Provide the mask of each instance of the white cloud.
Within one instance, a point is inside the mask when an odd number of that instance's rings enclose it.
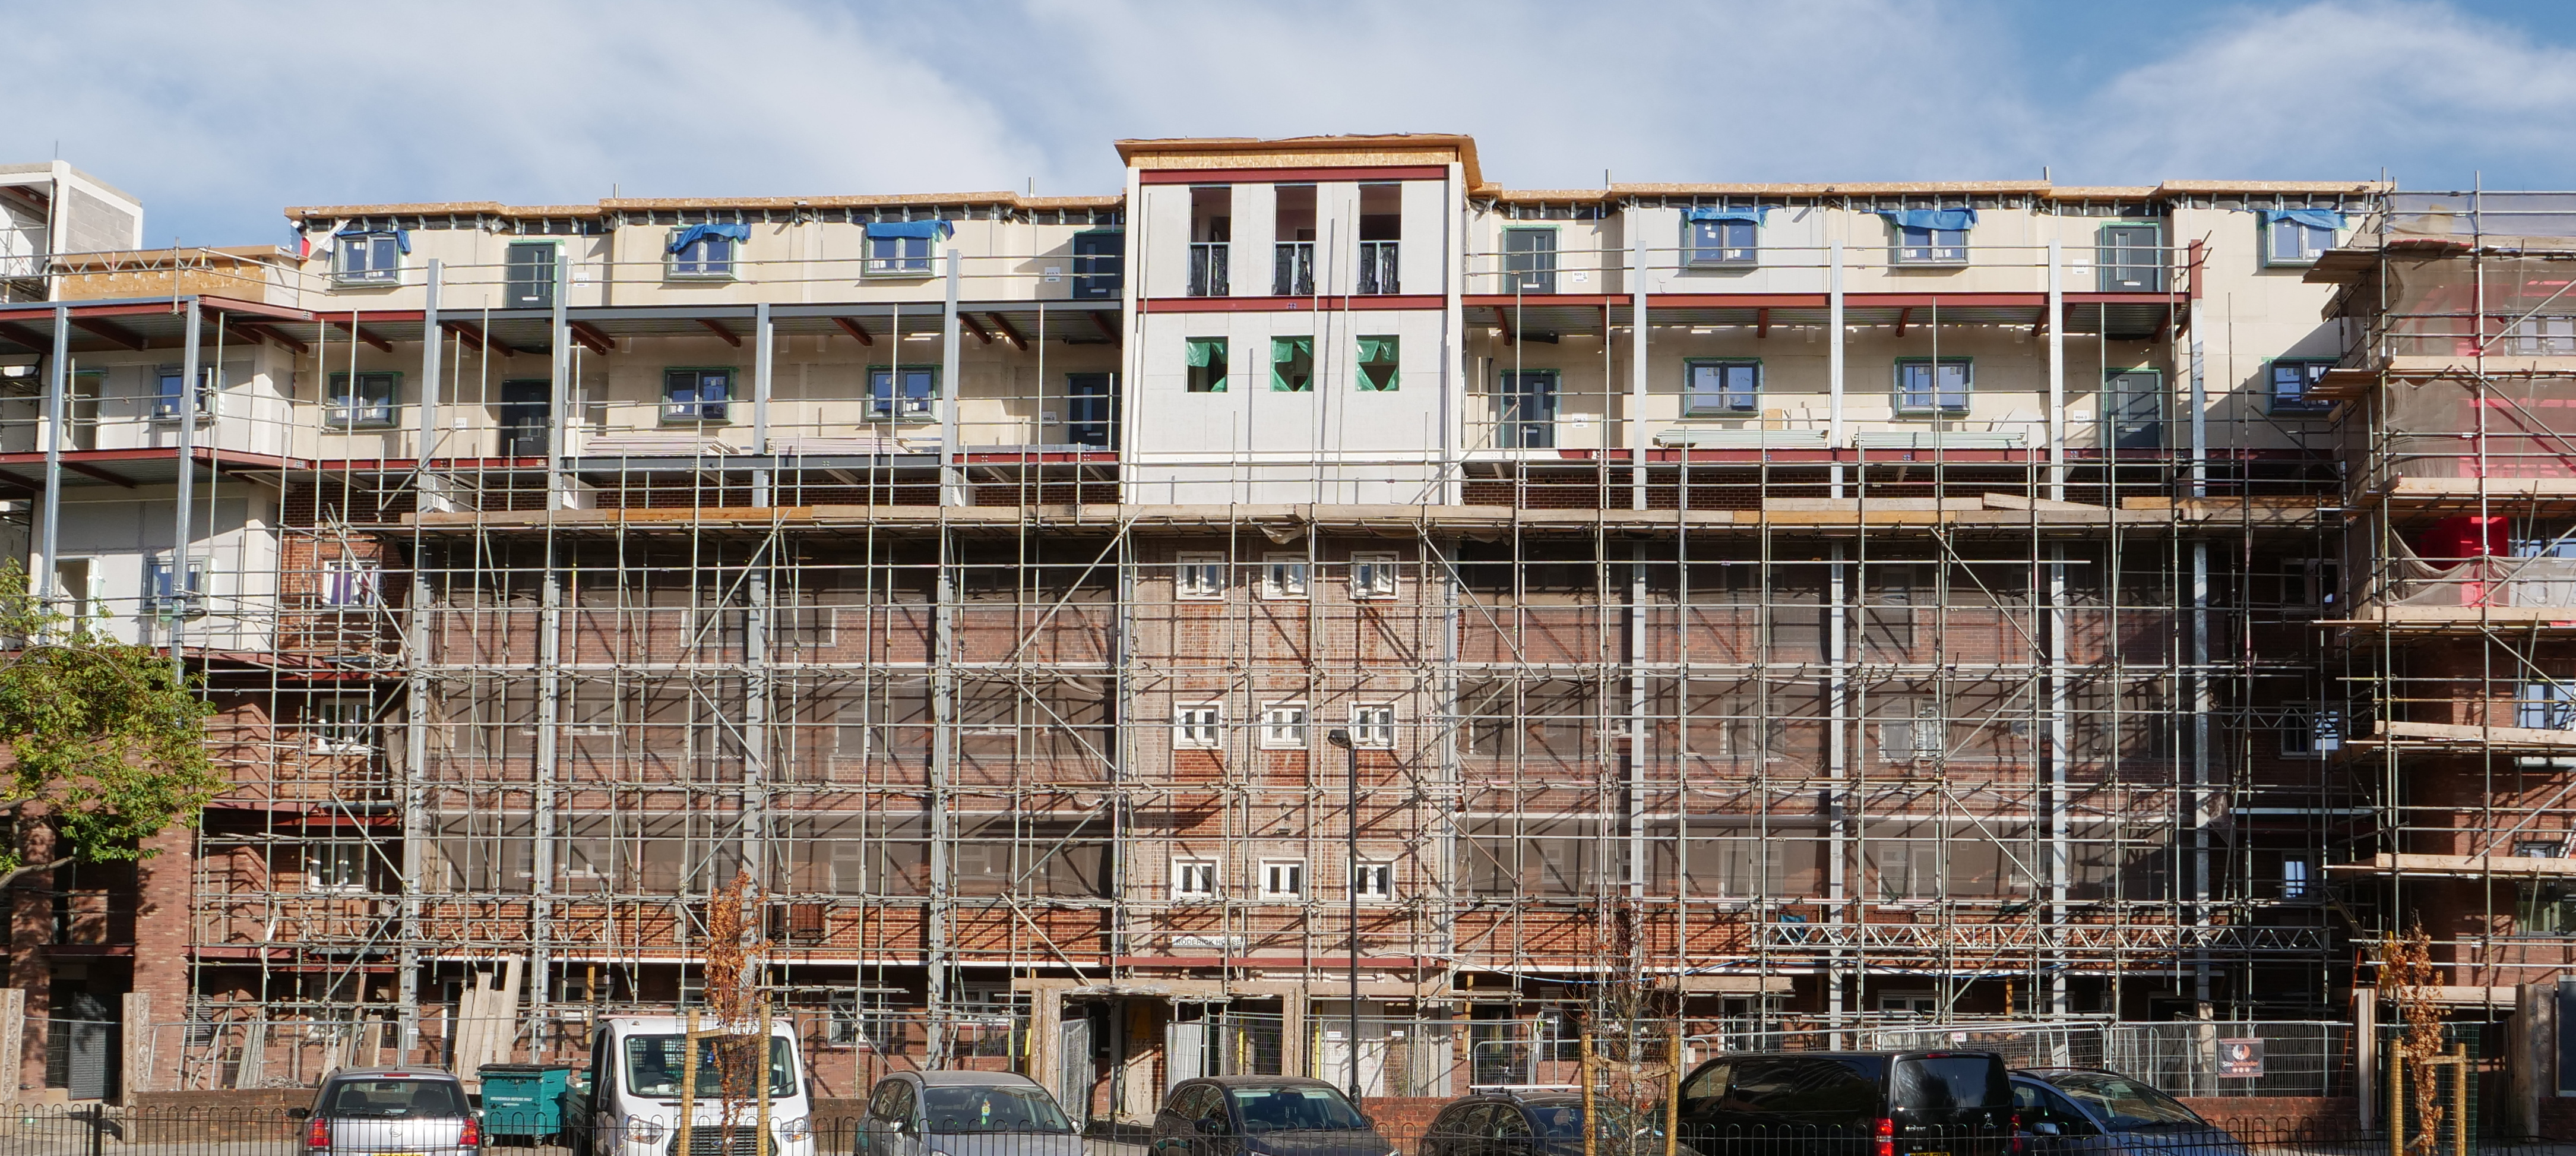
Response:
[[[2325,0],[2292,10],[2169,12],[2163,39],[2115,46],[2138,59],[2123,71],[2062,69],[2066,59],[2117,62],[2095,26],[2001,0],[1816,0],[1798,5],[1483,3],[1180,3],[1167,0],[1037,0],[937,8],[858,0],[742,0],[716,8],[670,0],[466,0],[418,6],[159,2],[80,5],[0,0],[14,64],[0,160],[63,156],[146,198],[152,236],[229,243],[280,236],[277,211],[287,204],[433,200],[587,201],[608,195],[727,195],[1013,188],[1033,177],[1043,192],[1107,192],[1118,187],[1114,137],[1438,131],[1475,134],[1489,179],[1520,187],[1595,186],[1607,168],[1620,180],[1963,179],[2033,176],[2049,162],[2062,182],[2147,182],[2170,176],[2347,178],[2393,166],[2401,179],[2576,184],[2576,53],[2432,1]]]

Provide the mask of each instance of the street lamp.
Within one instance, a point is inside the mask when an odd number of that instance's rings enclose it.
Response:
[[[1350,730],[1334,727],[1326,733],[1327,741],[1345,752],[1347,804],[1346,831],[1347,841],[1346,880],[1349,926],[1348,984],[1349,988],[1349,1097],[1355,1108],[1361,1099],[1359,1017],[1359,894],[1357,754]]]

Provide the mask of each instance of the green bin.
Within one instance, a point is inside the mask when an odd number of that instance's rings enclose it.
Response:
[[[565,1132],[565,1106],[574,1064],[486,1064],[476,1070],[481,1082],[482,1132],[487,1137],[555,1137]]]

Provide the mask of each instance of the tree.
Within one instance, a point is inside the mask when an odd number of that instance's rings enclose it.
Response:
[[[110,637],[94,622],[74,621],[31,592],[23,566],[12,561],[0,567],[0,643],[10,648],[0,656],[0,747],[6,747],[5,786],[0,786],[0,813],[15,819],[13,834],[0,841],[0,887],[27,873],[81,862],[136,860],[152,854],[139,844],[175,823],[193,826],[203,806],[225,785],[205,751],[205,720],[212,711],[166,655]],[[37,831],[51,832],[46,860],[31,860]]]

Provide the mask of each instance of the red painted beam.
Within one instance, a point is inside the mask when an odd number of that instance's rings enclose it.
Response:
[[[285,347],[300,355],[309,352],[309,347],[306,343],[268,325],[245,323],[238,327],[247,332],[264,337]]]
[[[505,357],[515,356],[518,351],[469,322],[462,321],[442,320],[441,328],[470,342],[478,349],[487,353],[496,352]]]
[[[1496,310],[1497,323],[1500,329],[1501,342],[1506,348],[1515,344],[1515,335],[1510,316],[1510,310],[1506,308]]]
[[[142,351],[148,348],[147,340],[130,330],[103,320],[75,316],[70,319],[70,325],[135,351]]]
[[[567,321],[567,330],[575,341],[596,354],[605,356],[614,351],[614,342],[609,336],[588,323],[579,321]]]
[[[61,462],[62,468],[128,489],[138,488],[137,483],[118,474],[78,461],[66,459]]]
[[[1150,313],[1244,312],[1296,312],[1352,310],[1431,310],[1445,307],[1445,299],[1437,295],[1371,295],[1349,296],[1318,295],[1289,297],[1243,296],[1200,298],[1158,298],[1139,301],[1139,310]],[[1608,298],[1543,298],[1548,303],[1597,304]],[[1496,300],[1506,303],[1521,299],[1506,296]]]
[[[1112,344],[1123,344],[1123,336],[1118,327],[1106,312],[1095,310],[1089,313],[1095,326]]]
[[[993,342],[993,336],[980,323],[976,321],[972,314],[960,311],[958,315],[960,321],[982,344],[989,345]]]
[[[332,326],[353,335],[357,339],[383,352],[389,353],[393,352],[393,347],[389,341],[363,327],[350,322],[336,320],[331,322]]]
[[[830,320],[864,346],[873,346],[873,338],[857,320],[845,317],[834,317]]]
[[[13,486],[30,493],[40,493],[44,487],[40,480],[5,470],[0,470],[0,485]]]
[[[1767,338],[1770,327],[1770,307],[1758,307],[1756,311],[1757,338]]]
[[[263,337],[251,327],[242,324],[224,323],[222,327],[223,331],[237,342],[254,345],[262,343]]]
[[[26,326],[11,322],[0,322],[0,337],[4,337],[16,343],[38,350],[49,350],[52,343],[49,336]]]
[[[1028,341],[1012,326],[1002,314],[995,313],[988,315],[996,330],[1019,350],[1025,353],[1029,347]]]
[[[731,345],[738,348],[743,345],[743,340],[722,323],[714,319],[700,318],[698,323]]]
[[[1906,306],[1900,310],[1899,316],[1895,328],[1895,336],[1901,338],[1905,336],[1909,325],[1914,306]]]

